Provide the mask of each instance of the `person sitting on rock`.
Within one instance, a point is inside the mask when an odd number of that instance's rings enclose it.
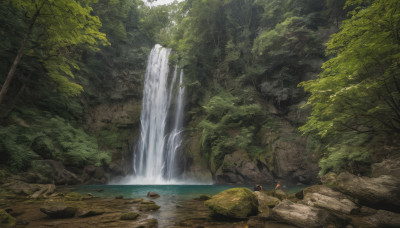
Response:
[[[261,191],[262,190],[262,186],[261,185],[257,185],[254,187],[254,191]]]
[[[280,181],[278,181],[276,186],[275,189],[276,190],[281,189],[281,186]]]

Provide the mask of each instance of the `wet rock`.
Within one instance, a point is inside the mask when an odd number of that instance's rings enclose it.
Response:
[[[117,196],[116,195],[115,199],[123,199],[123,196],[121,195]]]
[[[152,201],[148,201],[144,200],[140,203],[139,208],[139,210],[142,211],[152,211],[157,210],[161,207],[159,206]]]
[[[72,207],[61,204],[47,204],[49,205],[44,205],[44,206],[40,208],[40,211],[52,218],[62,219],[63,218],[70,218],[74,217],[76,212],[77,212],[77,208],[76,207]]]
[[[392,228],[400,227],[400,215],[399,213],[395,213],[388,211],[383,210],[379,210],[373,215],[371,215],[363,218],[364,222],[368,224],[372,227],[394,227]]]
[[[325,227],[329,225],[335,225],[341,227],[343,227],[348,224],[348,221],[344,219],[330,213],[324,210],[305,205],[292,202],[288,200],[284,200],[272,209],[272,216],[275,220],[300,227],[308,228],[321,227]]]
[[[231,218],[245,218],[250,215],[255,215],[258,211],[258,201],[256,196],[249,189],[245,188],[232,188],[234,189],[229,189],[222,192],[218,194],[213,196],[211,199],[206,201],[205,204],[214,214],[223,216]]]
[[[136,228],[156,228],[158,225],[158,223],[157,219],[145,219],[147,220],[143,220],[133,226]]]
[[[148,198],[159,198],[160,196],[160,195],[154,192],[148,192],[147,195]]]
[[[134,199],[124,202],[124,204],[134,204],[141,203],[143,200],[139,198],[135,199]]]
[[[81,218],[90,217],[94,216],[101,215],[105,212],[104,211],[100,209],[78,209],[78,213],[77,211],[76,216],[81,217]]]
[[[197,198],[194,199],[196,200],[205,201],[211,199],[211,196],[203,194],[201,195]]]
[[[321,185],[316,185],[307,188],[303,190],[304,197],[302,202],[307,205],[326,209],[332,211],[346,214],[350,214],[359,211],[359,207],[351,200],[351,198],[339,192],[335,191],[328,187]]]
[[[82,200],[82,196],[78,193],[74,192],[70,192],[68,193],[64,196],[64,197],[66,201],[80,201]]]
[[[391,210],[399,210],[400,206],[400,179],[392,176],[383,175],[377,178],[361,177],[356,176],[351,174],[347,172],[344,172],[337,176],[335,182],[335,188],[341,192],[347,195],[357,198],[361,204],[373,207],[374,208],[388,208]]]
[[[127,212],[129,213],[125,213],[121,215],[120,220],[136,220],[139,216],[139,214],[134,212]]]
[[[0,223],[1,227],[14,227],[16,223],[16,219],[6,212],[5,210],[1,209],[0,210]]]

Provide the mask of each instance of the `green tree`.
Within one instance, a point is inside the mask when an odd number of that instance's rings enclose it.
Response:
[[[74,82],[69,81],[67,77],[74,77],[73,70],[79,68],[75,61],[74,48],[78,45],[84,45],[93,49],[98,49],[99,43],[107,46],[108,42],[104,33],[98,32],[101,25],[99,18],[91,15],[92,8],[88,5],[95,2],[95,0],[32,0],[6,0],[1,3],[2,7],[7,6],[17,10],[25,15],[27,23],[27,27],[23,33],[22,41],[17,54],[11,66],[4,83],[0,92],[0,103],[1,103],[10,86],[11,82],[15,76],[17,67],[24,55],[34,56],[41,62],[46,70],[48,76],[57,83],[59,90],[68,95],[76,95],[82,91],[82,87]]]
[[[307,123],[300,128],[306,134],[318,135],[325,143],[324,160],[322,173],[331,170],[339,170],[346,167],[343,162],[336,162],[337,166],[327,162],[337,159],[348,159],[352,160],[352,156],[339,155],[338,153],[357,153],[353,161],[368,163],[370,151],[366,147],[372,143],[371,138],[363,135],[373,135],[375,139],[385,139],[387,146],[394,146],[400,133],[400,35],[400,2],[396,0],[377,0],[367,7],[368,1],[347,1],[347,5],[353,7],[361,3],[361,7],[355,7],[351,18],[343,22],[339,32],[333,35],[327,46],[327,54],[333,57],[323,64],[323,70],[317,79],[301,83],[307,92],[312,93],[307,103],[312,106],[312,113]],[[353,143],[349,142],[348,137],[360,138]],[[348,147],[352,145],[357,149],[352,150]],[[346,150],[339,145],[346,144]],[[363,148],[361,157],[359,147]]]

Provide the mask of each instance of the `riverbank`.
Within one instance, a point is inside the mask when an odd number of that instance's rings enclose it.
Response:
[[[273,228],[306,227],[333,227],[359,228],[400,227],[400,180],[397,175],[389,175],[397,172],[387,162],[375,167],[370,177],[357,176],[349,173],[331,174],[327,175],[322,178],[323,185],[310,186],[300,190],[295,193],[287,194],[283,191],[265,190],[253,192],[247,187],[235,188],[231,186],[175,186],[138,186],[56,186],[52,184],[31,184],[15,179],[9,179],[3,182],[0,188],[0,209],[1,227],[169,227],[173,228],[184,227],[269,227]],[[147,195],[149,189],[157,192]],[[211,195],[200,195],[201,192]]]

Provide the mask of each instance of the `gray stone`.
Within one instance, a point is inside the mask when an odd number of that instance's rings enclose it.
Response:
[[[147,195],[148,198],[159,198],[160,196],[158,193],[154,192],[148,192]]]
[[[386,159],[379,163],[374,163],[372,166],[371,177],[379,177],[383,175],[389,175],[395,177],[400,178],[400,159]]]
[[[55,189],[55,185],[53,184],[38,184],[38,185],[40,189],[32,194],[30,197],[34,199],[36,199],[40,197],[41,196],[45,198],[49,197],[53,192],[54,194]]]
[[[353,202],[351,198],[339,192],[335,191],[328,187],[321,185],[315,185],[317,186],[312,186],[303,190],[303,199],[302,203],[312,206],[326,209],[332,211],[346,214],[350,214],[359,211],[359,207]]]
[[[347,172],[344,172],[337,176],[335,182],[335,188],[341,192],[345,194],[353,197],[359,199],[359,203],[378,208],[383,207],[389,207],[393,206],[396,207],[400,206],[400,179],[391,176],[383,175],[377,178],[361,177],[356,176],[351,174]]]
[[[396,228],[400,227],[400,214],[387,211],[383,210],[379,210],[373,215],[371,215],[363,218],[364,222],[371,225],[371,227],[385,227]]]
[[[76,212],[77,212],[77,208],[76,207],[72,207],[61,204],[56,204],[58,205],[53,204],[55,205],[46,205],[40,208],[40,211],[52,218],[62,219],[63,218],[70,218],[74,217]]]
[[[273,183],[273,177],[266,166],[260,162],[256,160],[254,161],[250,159],[246,151],[242,150],[238,150],[231,154],[225,155],[224,160],[222,164],[217,171],[215,176],[218,183],[225,184],[248,184]]]
[[[349,223],[346,219],[341,218],[322,209],[317,208],[306,205],[296,203],[286,200],[284,200],[272,209],[272,216],[275,220],[279,221],[300,227],[307,228],[322,227],[326,227],[329,225],[338,225],[341,227],[343,227]]]

